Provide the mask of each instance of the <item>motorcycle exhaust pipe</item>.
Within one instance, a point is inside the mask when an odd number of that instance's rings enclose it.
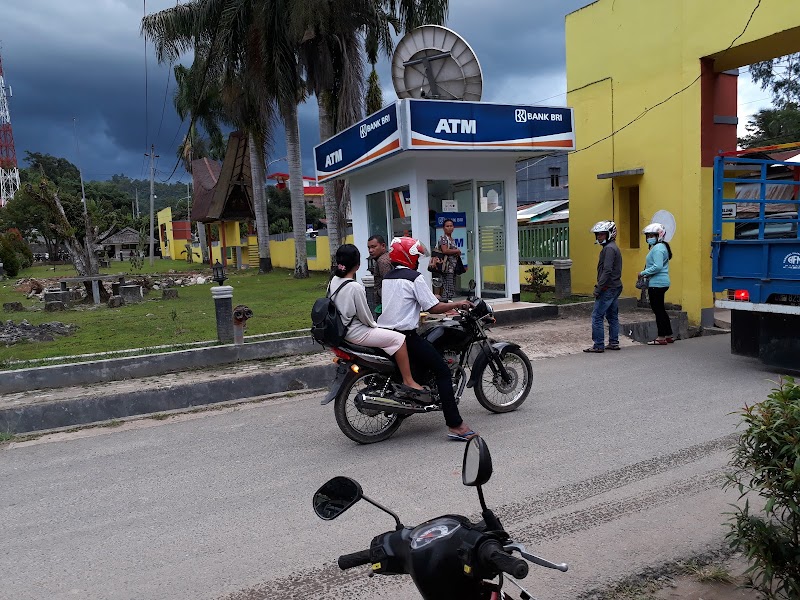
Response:
[[[361,410],[367,410],[393,413],[406,415],[426,413],[440,410],[439,406],[435,404],[423,405],[417,405],[398,401],[391,398],[369,395],[362,393],[358,393],[354,400],[356,407]]]

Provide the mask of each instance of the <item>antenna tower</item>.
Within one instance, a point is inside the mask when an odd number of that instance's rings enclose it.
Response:
[[[14,195],[20,186],[19,174],[11,125],[2,64],[2,56],[0,56],[0,207],[4,206]],[[9,98],[12,93],[9,87]]]

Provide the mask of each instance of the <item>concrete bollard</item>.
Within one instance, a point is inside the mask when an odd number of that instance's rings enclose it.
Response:
[[[230,343],[234,340],[233,323],[233,308],[232,303],[233,287],[219,285],[211,288],[212,298],[214,299],[218,340],[222,343]]]
[[[374,282],[374,276],[370,275],[365,275],[361,280],[361,281],[365,288],[366,296],[369,307],[374,316],[375,309],[377,304],[377,298],[375,293]]]
[[[555,283],[555,297],[558,299],[566,298],[572,294],[571,285],[571,272],[572,260],[568,259],[561,260],[554,260],[553,262]]]

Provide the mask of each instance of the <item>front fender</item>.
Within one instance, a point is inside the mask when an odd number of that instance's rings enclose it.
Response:
[[[477,380],[482,374],[488,363],[489,358],[486,353],[480,350],[472,367],[470,377],[467,384],[468,389],[474,387]],[[491,348],[502,354],[507,348],[519,349],[520,346],[511,342],[498,342],[491,344]]]

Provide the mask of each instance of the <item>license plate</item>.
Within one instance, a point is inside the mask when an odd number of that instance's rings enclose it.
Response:
[[[774,294],[770,299],[769,303],[776,304],[789,305],[796,306],[800,306],[800,295],[790,294]]]

